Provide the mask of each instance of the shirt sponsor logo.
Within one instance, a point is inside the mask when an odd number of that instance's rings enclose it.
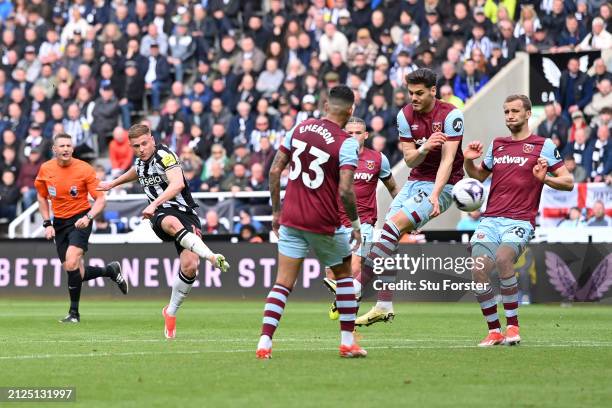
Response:
[[[359,172],[358,173],[354,173],[354,180],[360,180],[371,181],[373,174],[369,173]]]
[[[172,165],[177,164],[177,162],[174,156],[175,155],[169,154],[161,159],[162,163],[165,167],[168,167]]]
[[[505,155],[500,157],[495,157],[493,161],[495,165],[496,164],[517,164],[522,167],[528,160],[528,158],[524,157],[523,157]]]
[[[144,178],[139,178],[139,183],[144,187],[161,184],[164,181],[161,176],[157,175],[153,176],[151,176]]]
[[[532,144],[525,143],[524,145],[523,143],[523,152],[526,153],[531,153],[534,149],[535,146]]]

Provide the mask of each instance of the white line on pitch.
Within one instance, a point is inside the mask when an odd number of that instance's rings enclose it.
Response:
[[[29,360],[59,358],[115,357],[143,356],[152,355],[158,356],[173,355],[191,355],[221,353],[254,353],[254,348],[249,349],[219,350],[199,350],[169,351],[163,352],[158,350],[152,351],[107,353],[109,352],[91,353],[53,354],[4,356],[0,356],[0,360]],[[380,349],[387,350],[416,349],[478,349],[477,345],[459,345],[437,346],[371,346],[366,348],[370,350]],[[555,348],[578,347],[612,347],[612,344],[608,345],[592,344],[532,344],[518,346],[517,349],[522,348],[544,348],[551,347]],[[336,351],[337,347],[320,347],[318,348],[302,348],[280,349],[279,352],[318,351]]]

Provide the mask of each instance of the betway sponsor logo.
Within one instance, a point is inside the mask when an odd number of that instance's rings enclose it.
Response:
[[[316,124],[308,124],[310,125],[300,126],[300,134],[310,131],[311,132],[316,133],[322,136],[326,143],[327,144],[329,144],[334,143],[334,139],[329,131],[325,128]]]
[[[528,160],[528,158],[515,156],[504,155],[504,156],[499,157],[495,157],[493,161],[495,165],[496,164],[518,164],[519,166],[523,166]]]
[[[360,180],[371,181],[373,174],[360,172],[356,172],[358,173],[354,173],[354,180]]]

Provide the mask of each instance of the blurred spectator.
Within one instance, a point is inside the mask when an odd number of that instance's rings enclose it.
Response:
[[[569,212],[567,218],[561,221],[558,225],[558,227],[568,228],[572,228],[581,227],[585,225],[582,217],[580,208],[576,207],[572,207]]]
[[[587,223],[587,226],[592,227],[607,227],[612,226],[611,218],[606,215],[606,211],[604,201],[598,200],[593,204],[592,211],[593,209],[593,214],[591,218]]]
[[[589,103],[592,98],[593,93],[589,77],[584,73],[580,71],[580,64],[578,58],[572,58],[568,61],[567,69],[562,73],[558,90],[556,90],[556,100],[559,101],[563,109],[563,114],[569,119],[570,115],[579,110],[583,110],[585,106]]]
[[[443,85],[440,89],[440,94],[441,98],[440,99],[445,102],[449,103],[453,105],[457,108],[462,110],[464,107],[464,102],[458,97],[453,94],[453,90],[451,86],[447,85]]]
[[[219,214],[214,210],[212,209],[207,211],[205,221],[202,229],[202,233],[206,235],[228,234],[229,232],[226,227],[222,225],[219,221]]]
[[[260,151],[252,153],[250,164],[251,166],[256,163],[262,164],[264,174],[266,177],[269,172],[276,153],[276,150],[271,146],[270,139],[266,137],[262,137],[260,140]]]
[[[586,169],[588,165],[585,159],[586,158],[585,154],[588,147],[588,141],[585,128],[577,128],[574,133],[574,142],[568,142],[565,148],[564,155],[572,155],[576,163],[577,164],[582,166]]]
[[[568,137],[568,142],[572,142],[576,139],[575,135],[577,129],[585,129],[585,136],[588,142],[590,134],[589,129],[582,112],[578,110],[574,112],[571,116],[572,122],[569,130]]]
[[[228,128],[228,135],[231,139],[234,146],[240,143],[248,143],[250,135],[254,127],[254,120],[251,114],[251,105],[245,101],[240,101],[237,106],[237,114],[231,118]]]
[[[41,126],[37,123],[33,123],[30,127],[28,136],[26,138],[23,143],[23,148],[19,155],[19,159],[23,162],[30,156],[32,149],[39,148],[41,155],[44,151],[45,154],[50,151],[50,144],[49,140],[45,139],[42,134]]]
[[[140,52],[144,57],[150,57],[152,53],[154,47],[158,48],[157,52],[163,56],[167,55],[168,47],[168,39],[166,34],[162,31],[158,29],[157,25],[153,24],[149,24],[147,28],[147,34],[143,37],[141,41]]]
[[[248,191],[268,191],[269,186],[268,185],[262,164],[258,163],[251,164],[250,173],[249,183],[246,189]],[[268,200],[266,198],[266,203]]]
[[[465,59],[471,58],[470,57],[473,49],[476,48],[480,49],[484,53],[485,58],[489,58],[491,54],[492,43],[490,39],[486,35],[486,30],[483,24],[475,24],[472,29],[472,36],[465,46]]]
[[[20,164],[17,156],[17,152],[13,146],[7,146],[5,145],[2,149],[2,160],[0,163],[0,172],[10,171],[16,174],[19,172]]]
[[[197,172],[197,170],[191,162],[185,162],[181,164],[181,168],[182,167],[185,179],[187,183],[187,186],[190,192],[199,192],[201,185],[201,181]]]
[[[228,175],[227,175],[221,186],[223,191],[229,191],[233,192],[246,191],[249,181],[246,170],[246,164],[244,163],[238,162],[233,165],[232,172]]]
[[[557,52],[571,52],[583,39],[586,35],[586,31],[583,25],[579,23],[575,15],[573,14],[568,14],[565,19],[565,28],[561,31],[559,40],[557,42],[558,47],[553,47],[550,51]]]
[[[263,242],[262,238],[257,235],[255,228],[252,225],[248,224],[246,225],[242,225],[239,231],[240,237],[240,241],[251,243],[261,243]],[[241,225],[240,223],[236,225]]]
[[[608,71],[605,62],[603,58],[599,58],[594,61],[592,68],[589,71],[589,75],[591,75],[595,84],[599,84],[603,79],[609,79],[612,83],[612,73]]]
[[[253,64],[253,70],[257,73],[261,71],[265,62],[265,55],[260,48],[257,47],[252,37],[247,35],[242,38],[240,42],[240,47],[241,51],[237,53],[234,63],[234,74],[240,74],[244,73],[244,67],[243,65],[246,60],[251,60]]]
[[[9,222],[15,219],[17,206],[20,196],[18,187],[15,183],[15,173],[9,170],[4,170],[2,173],[2,177],[0,185],[0,218],[7,218]]]
[[[239,234],[241,229],[245,226],[250,226],[257,232],[262,230],[263,225],[258,221],[253,219],[251,214],[248,209],[241,209],[239,212],[239,217],[240,221],[234,224],[233,231],[234,234]]]
[[[588,176],[591,181],[602,182],[605,180],[605,176],[612,173],[612,144],[609,140],[610,128],[601,125],[597,130],[596,139],[588,145],[584,153],[584,166]]]
[[[557,115],[556,102],[550,102],[545,105],[544,113],[545,111],[545,118],[538,127],[537,134],[543,137],[552,139],[552,140],[560,151],[564,149],[567,142],[569,124],[567,122],[564,117]]]
[[[112,133],[117,124],[120,111],[119,104],[112,87],[110,81],[102,81],[100,91],[100,96],[95,101],[92,115],[94,119],[91,125],[92,131],[96,133],[99,141],[104,142],[104,148],[106,145],[106,141],[112,137]]]
[[[462,217],[462,218],[457,225],[456,229],[460,231],[474,231],[478,225],[480,221],[481,213],[478,209],[467,213],[468,217]]]
[[[595,50],[607,50],[612,48],[612,34],[606,30],[604,19],[598,16],[593,19],[592,24],[592,31],[586,35],[580,44],[576,47],[576,51]]]
[[[211,154],[205,162],[202,170],[201,179],[205,180],[212,174],[211,169],[214,162],[220,165],[222,169],[224,169],[228,160],[225,150],[222,145],[218,144],[213,144],[211,150]]]
[[[62,123],[65,132],[72,136],[75,157],[80,158],[85,155],[93,152],[94,144],[93,137],[91,133],[91,126],[85,117],[81,115],[81,112],[77,104],[71,104],[68,108],[66,117]]]
[[[221,192],[221,184],[224,180],[224,176],[223,167],[219,162],[213,162],[210,167],[209,176],[205,179],[202,178],[202,183],[199,189],[204,192]]]
[[[138,68],[136,61],[130,61],[125,62],[125,91],[119,101],[119,105],[121,112],[122,124],[124,129],[128,129],[131,124],[131,116],[133,112],[141,109],[145,86],[144,78]]]
[[[166,59],[160,55],[160,49],[157,42],[151,42],[150,47],[150,53],[147,65],[142,67],[142,72],[144,72],[145,89],[151,90],[152,107],[154,112],[159,112],[161,101],[162,90],[168,88],[170,81],[170,68]]]
[[[37,199],[37,193],[33,183],[44,159],[42,155],[43,150],[39,147],[35,147],[30,150],[29,155],[26,160],[20,167],[16,183],[21,195],[22,203],[24,209],[30,207]]]
[[[180,161],[183,166],[189,164],[199,176],[201,174],[203,162],[201,158],[195,154],[195,152],[193,148],[189,146],[183,146],[180,153]]]
[[[454,88],[455,95],[465,102],[472,97],[489,81],[487,76],[476,71],[476,66],[473,60],[467,59],[464,64],[464,72],[456,77]]]
[[[180,151],[183,146],[187,146],[190,140],[190,136],[187,132],[184,122],[180,120],[173,121],[172,131],[168,134],[162,139],[162,143],[169,147],[173,151]]]
[[[548,32],[551,38],[555,39],[559,38],[564,25],[566,16],[567,14],[565,9],[564,0],[552,0],[552,6],[542,14],[542,25]]]
[[[196,45],[188,31],[188,27],[187,23],[180,21],[176,26],[175,34],[170,37],[168,42],[170,50],[170,56],[167,60],[174,66],[175,72],[175,77],[176,81],[182,82],[184,77],[185,66],[192,57],[196,49]]]
[[[128,138],[127,131],[121,127],[117,127],[113,130],[112,139],[109,144],[109,156],[111,168],[111,174],[115,177],[122,174],[132,166],[134,158],[134,153]]]
[[[283,82],[284,74],[278,67],[278,61],[272,58],[266,59],[265,70],[261,72],[257,81],[256,90],[261,93],[263,97],[271,97],[280,87]]]
[[[349,46],[347,38],[342,32],[338,31],[335,25],[331,23],[325,24],[324,35],[321,36],[319,40],[319,48],[320,50],[319,59],[323,62],[327,61],[334,52],[339,52],[341,55],[343,60],[347,62],[347,57]]]
[[[586,171],[583,166],[576,164],[573,154],[569,154],[564,157],[564,165],[572,175],[575,183],[581,183],[587,180],[587,175]]]
[[[366,28],[361,28],[357,33],[356,40],[349,45],[345,58],[350,68],[354,68],[356,59],[359,54],[363,55],[365,64],[373,67],[378,54],[378,46],[371,38],[369,30]]]
[[[109,234],[113,233],[111,226],[107,219],[105,218],[104,214],[99,214],[94,220],[93,231],[98,234]]]
[[[584,113],[589,116],[594,116],[598,115],[601,110],[605,107],[612,107],[612,87],[611,80],[607,78],[603,78],[597,85],[598,92],[594,94],[592,99],[590,103],[584,108]]]

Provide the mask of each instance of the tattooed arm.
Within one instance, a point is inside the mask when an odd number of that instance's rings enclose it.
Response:
[[[274,159],[269,174],[269,189],[271,197],[272,207],[272,229],[278,237],[279,231],[279,221],[281,208],[280,189],[281,191],[280,179],[283,171],[289,162],[289,156],[281,150],[278,150]]]
[[[361,237],[360,228],[356,226],[359,222],[356,203],[356,198],[353,187],[354,173],[354,168],[346,168],[340,170],[339,194],[347,216],[353,223],[353,227],[352,238],[356,243],[353,248],[357,248],[361,243]]]

